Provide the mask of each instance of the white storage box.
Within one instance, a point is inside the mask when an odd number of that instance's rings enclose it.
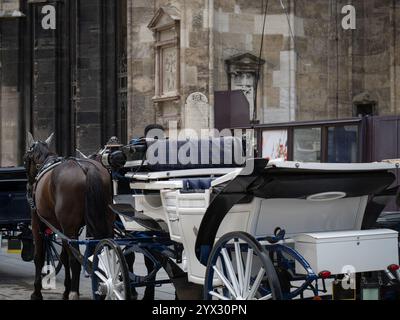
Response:
[[[399,264],[399,253],[398,232],[387,229],[377,229],[375,230],[345,231],[335,232],[309,233],[300,234],[294,237],[295,243],[295,248],[305,259],[310,265],[313,270],[317,274],[322,271],[329,271],[333,274],[341,274],[349,272],[364,272],[385,270],[390,264]],[[296,273],[301,274],[306,274],[306,272],[300,264],[296,262]]]

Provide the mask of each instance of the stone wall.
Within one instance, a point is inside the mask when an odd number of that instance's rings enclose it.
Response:
[[[400,5],[399,1],[385,0],[374,0],[370,1],[359,1],[360,11],[364,9],[365,17],[359,28],[363,31],[362,42],[359,47],[354,47],[364,52],[363,77],[363,84],[364,90],[371,91],[378,101],[379,115],[387,115],[398,114],[400,105],[398,98],[399,93],[398,86],[398,82],[400,62],[400,48],[398,42],[400,19]],[[362,52],[354,52],[355,56]]]
[[[56,131],[57,101],[57,83],[59,80],[57,73],[57,53],[56,44],[57,46],[56,30],[46,30],[40,27],[42,22],[37,18],[34,23],[36,27],[33,33],[34,40],[31,45],[32,55],[32,82],[31,86],[32,98],[32,113],[32,120],[31,118],[32,128],[29,129],[37,140],[45,140],[51,133]],[[36,17],[40,17],[40,13],[42,8],[38,5],[33,8]],[[30,70],[24,70],[27,72]]]
[[[19,132],[19,126],[21,121],[20,108],[20,89],[18,86],[18,74],[19,70],[18,63],[18,32],[19,30],[18,19],[0,19],[0,32],[1,36],[0,41],[0,151],[0,166],[3,167],[18,165],[18,159],[21,154],[19,150],[19,143],[20,139]],[[7,11],[11,12],[19,9],[19,1],[15,0],[0,0],[0,11]]]
[[[377,114],[382,115],[396,114],[396,97],[398,90],[395,89],[399,60],[394,57],[400,53],[394,46],[396,35],[395,27],[400,22],[398,3],[390,0],[378,1],[372,0],[368,1],[356,0],[350,2],[356,7],[357,21],[356,30],[344,30],[341,26],[342,17],[341,8],[349,3],[349,1],[314,1],[315,6],[306,6],[306,0],[296,1],[296,14],[303,17],[305,29],[305,41],[299,41],[298,51],[300,56],[304,58],[305,64],[300,61],[297,75],[298,99],[296,114],[298,120],[337,119],[353,117],[353,98],[362,93],[369,92],[377,104]],[[397,9],[392,5],[397,4]],[[319,10],[311,10],[312,7]]]
[[[77,148],[88,154],[95,153],[105,141],[102,134],[102,114],[104,111],[106,96],[103,94],[112,94],[112,92],[108,92],[103,80],[107,75],[107,70],[104,66],[103,55],[102,50],[106,50],[104,40],[104,31],[102,28],[103,7],[98,4],[98,1],[88,0],[86,1],[81,1],[79,10],[80,14],[79,25],[78,61],[77,74],[79,92],[78,96],[79,102],[76,107],[76,142]],[[112,123],[111,116],[108,122]]]
[[[10,11],[19,10],[19,0],[0,0],[0,11]]]
[[[156,122],[167,126],[169,121],[177,121],[180,127],[184,126],[185,99],[193,92],[201,92],[209,98],[209,49],[208,10],[204,0],[182,1],[171,1],[163,0],[151,1],[129,0],[128,5],[128,59],[129,95],[128,102],[129,107],[128,128],[129,136],[139,136],[143,134],[144,128],[147,124]],[[152,99],[155,94],[155,60],[154,33],[147,27],[154,15],[160,7],[172,7],[177,9],[180,13],[180,98],[176,100],[156,102]]]
[[[400,1],[393,0],[281,0],[288,11],[288,18],[278,0],[270,0],[269,4],[262,57],[266,61],[262,70],[257,99],[257,118],[261,123],[348,118],[353,116],[353,98],[367,91],[376,102],[378,115],[400,114],[400,43],[398,36],[400,29]],[[128,138],[142,135],[146,125],[153,123],[167,125],[170,120],[175,120],[180,128],[196,124],[213,127],[214,91],[229,90],[226,60],[240,54],[249,53],[258,58],[262,36],[264,0],[127,0],[128,32],[127,62],[128,66]],[[56,61],[56,34],[52,31],[36,30],[35,41],[29,45],[34,55],[32,68],[23,72],[32,72],[32,87],[23,91],[18,86],[18,31],[16,19],[0,19],[2,41],[0,49],[1,165],[16,164],[21,153],[21,121],[31,110],[34,133],[40,138],[45,138],[52,131],[71,127],[70,140],[85,152],[94,152],[115,131],[117,91],[114,76],[116,72],[114,2],[107,0],[102,7],[97,0],[80,1],[80,17],[72,19],[73,10],[62,13],[62,26],[69,29],[67,21],[79,20],[76,48],[70,46],[75,36],[61,31],[62,58]],[[179,14],[179,95],[173,99],[154,100],[156,79],[154,35],[148,26],[160,8],[174,8]],[[341,8],[350,3],[356,7],[357,25],[354,31],[341,29]],[[19,10],[19,0],[0,0],[0,10]],[[70,96],[72,80],[76,80],[76,96]],[[60,62],[71,61],[72,72]],[[78,55],[69,61],[69,48]],[[26,100],[26,110],[21,109],[21,100]],[[27,37],[23,29],[19,36]],[[62,137],[58,142],[59,148],[63,143]],[[201,104],[195,103],[200,96]],[[57,110],[70,114],[60,114]],[[56,71],[56,64],[61,71]]]
[[[148,124],[155,122],[155,108],[153,107],[151,99],[154,95],[154,64],[153,37],[152,33],[147,26],[154,14],[155,3],[146,0],[136,1],[128,1],[128,39],[127,50],[128,72],[128,137],[139,136],[143,135],[144,127]]]
[[[0,4],[1,73],[0,93],[1,117],[1,165],[16,164],[25,150],[23,146],[26,130],[31,131],[36,139],[43,140],[55,131],[55,151],[64,156],[75,156],[75,147],[87,154],[94,153],[114,135],[121,135],[122,125],[117,125],[124,112],[122,108],[122,83],[120,75],[125,55],[124,49],[120,47],[116,34],[117,24],[117,4],[124,1],[103,0],[68,1],[64,3],[58,1],[36,2],[21,1],[24,18],[11,18],[1,19],[4,10],[12,12],[20,7],[13,5],[19,1],[1,0]],[[42,7],[47,4],[53,5],[57,13],[56,29],[42,28]]]
[[[283,0],[288,13],[287,17],[279,1],[269,1],[262,56],[266,60],[260,80],[257,103],[257,119],[263,123],[309,120],[338,119],[352,117],[354,113],[353,100],[359,93],[369,92],[376,101],[378,115],[398,114],[400,93],[398,81],[399,71],[399,42],[396,35],[400,24],[399,2],[391,0],[350,1],[316,0]],[[213,91],[228,90],[229,86],[225,61],[233,56],[244,53],[259,55],[263,22],[262,0],[250,0],[158,1],[147,2],[131,0],[133,31],[131,38],[131,65],[134,61],[139,66],[132,66],[131,87],[131,110],[139,120],[130,120],[131,133],[140,133],[148,122],[175,119],[182,122],[186,99],[189,94],[198,91],[204,93],[213,106]],[[154,89],[154,70],[148,65],[154,65],[154,53],[151,35],[145,27],[159,7],[170,5],[177,7],[181,13],[181,99],[173,102],[154,104],[151,99]],[[351,3],[356,7],[357,21],[356,30],[345,30],[341,28],[342,15],[341,8]],[[212,116],[208,124],[213,125]],[[142,64],[149,66],[145,71]]]
[[[269,1],[268,10],[264,33],[265,32],[262,56],[266,61],[260,78],[257,103],[257,119],[261,122],[281,122],[295,120],[294,114],[296,103],[295,79],[296,75],[296,68],[295,55],[290,40],[290,30],[286,15],[278,1]],[[234,55],[249,52],[258,57],[260,53],[264,19],[265,2],[257,0],[243,1],[231,1],[215,0],[215,24],[214,29],[215,36],[214,51],[215,67],[214,78],[214,90],[228,90],[228,84],[225,67],[225,60]],[[289,15],[295,37],[304,37],[304,31],[303,20],[297,16]],[[293,4],[289,1],[283,1],[289,12],[293,9]]]

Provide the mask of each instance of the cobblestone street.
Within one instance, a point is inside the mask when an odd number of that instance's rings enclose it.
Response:
[[[28,300],[33,290],[34,272],[34,266],[33,262],[24,262],[18,254],[7,254],[4,245],[0,252],[0,300]],[[60,273],[57,277],[57,285],[56,290],[43,290],[42,292],[45,300],[58,300],[62,298],[62,294],[64,290],[63,282],[64,280],[64,269]],[[155,298],[158,300],[173,300],[175,297],[172,285],[165,285],[160,288],[156,288],[156,294]],[[86,278],[82,273],[81,277],[80,288],[81,300],[87,300],[91,299],[91,283],[90,278]],[[144,273],[146,269],[142,260],[139,256],[135,265],[137,265],[139,273]],[[139,299],[141,299],[144,290],[139,287]],[[159,278],[166,278],[166,274],[160,272]]]

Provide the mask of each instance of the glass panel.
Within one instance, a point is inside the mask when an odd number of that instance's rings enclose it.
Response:
[[[333,163],[353,163],[358,161],[358,126],[342,126],[338,127],[330,127],[328,130],[328,162]]]
[[[287,130],[269,130],[263,132],[262,143],[263,143],[262,150],[262,154],[263,158],[275,159],[282,158],[287,160],[287,154],[288,146],[287,142],[288,136]]]
[[[294,129],[294,152],[293,157],[294,161],[311,162],[321,162],[321,128],[304,128],[300,129]]]

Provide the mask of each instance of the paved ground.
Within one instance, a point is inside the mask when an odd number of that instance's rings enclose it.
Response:
[[[0,253],[0,300],[28,300],[33,290],[34,272],[34,266],[33,262],[25,262],[21,259],[19,254],[7,254],[6,249],[6,243],[4,240]],[[64,275],[64,270],[61,270],[56,280],[56,290],[43,290],[43,296],[45,300],[58,300],[62,298]],[[175,300],[175,294],[173,286],[169,284],[156,288],[155,300]],[[85,300],[91,299],[92,294],[91,289],[91,280],[82,273],[81,278],[81,294],[80,299]],[[146,271],[142,256],[137,256],[135,263],[136,274],[145,275]],[[158,275],[158,279],[167,279],[166,273],[161,270]],[[139,299],[143,297],[144,289],[138,287]],[[331,284],[327,282],[328,292],[331,292]],[[310,296],[310,293],[306,293],[306,296]]]
[[[30,299],[30,296],[33,290],[34,272],[34,264],[31,262],[24,262],[18,254],[7,254],[6,252],[5,243],[3,243],[3,247],[0,251],[0,300],[25,300]],[[63,269],[57,277],[56,290],[43,290],[43,295],[45,300],[57,300],[62,298],[64,275]],[[173,300],[175,297],[172,285],[165,285],[159,288],[156,288],[156,300]],[[90,278],[86,278],[82,273],[81,278],[81,299],[91,299],[91,285]],[[145,274],[145,268],[142,257],[138,257],[135,265],[139,274]],[[164,279],[168,276],[164,273],[160,271],[159,278]],[[142,299],[143,289],[138,289],[140,299]]]

